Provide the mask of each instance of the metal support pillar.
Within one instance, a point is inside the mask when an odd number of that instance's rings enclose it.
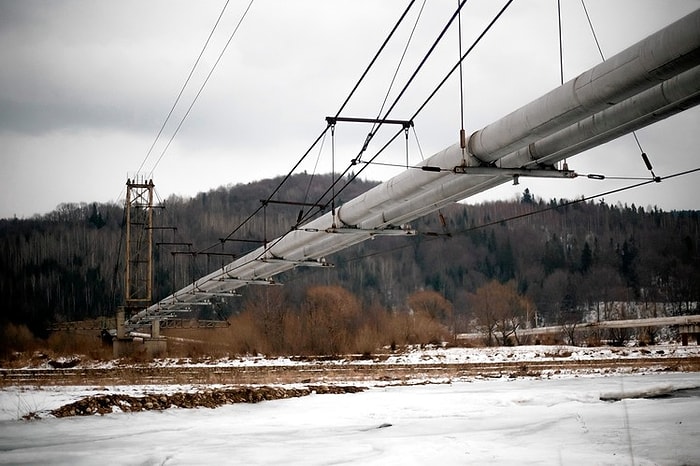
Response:
[[[125,212],[126,218],[125,279],[125,306],[117,311],[117,336],[113,341],[115,357],[131,354],[137,351],[136,342],[126,334],[125,323],[125,318],[129,318],[151,305],[153,298],[153,234],[154,184],[152,180],[146,180],[138,177],[127,180]],[[166,340],[160,336],[160,324],[159,320],[153,320],[151,324],[152,336],[143,340],[146,353],[150,356],[164,354],[166,347]]]
[[[127,309],[135,309],[147,307],[152,301],[153,253],[153,205],[154,185],[152,180],[129,180],[127,181],[126,200],[126,250],[125,297]]]
[[[125,327],[125,311],[123,307],[121,307],[117,310],[116,317],[116,325],[117,333],[116,337],[123,340],[126,336]]]

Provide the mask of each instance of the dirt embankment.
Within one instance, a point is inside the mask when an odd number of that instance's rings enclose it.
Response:
[[[340,364],[332,362],[321,362],[283,366],[266,365],[248,366],[190,365],[157,366],[136,364],[102,368],[96,367],[50,368],[34,369],[0,369],[0,386],[25,385],[137,385],[160,384],[220,384],[224,385],[315,384],[374,381],[390,381],[397,382],[420,379],[452,379],[469,377],[528,376],[537,376],[563,372],[584,373],[632,372],[645,371],[700,371],[700,356],[684,357],[595,359],[597,360],[543,359],[528,361],[518,361],[459,363],[425,363],[421,364],[397,363]]]
[[[313,393],[320,394],[341,394],[362,392],[366,388],[354,386],[335,386],[319,385],[300,388],[264,387],[241,387],[206,390],[199,392],[179,392],[171,394],[148,394],[139,397],[123,394],[109,394],[89,396],[51,411],[50,414],[56,417],[83,416],[98,414],[102,415],[114,412],[135,412],[149,410],[162,410],[174,407],[183,408],[214,408],[224,405],[238,403],[255,403],[263,401],[307,396]],[[30,419],[39,416],[35,413],[29,413],[23,418]]]

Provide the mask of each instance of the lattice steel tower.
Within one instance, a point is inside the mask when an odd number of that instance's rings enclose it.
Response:
[[[141,179],[127,179],[126,202],[125,208],[126,212],[125,287],[125,306],[128,313],[142,309],[151,304],[153,288],[153,213],[154,183],[150,180]]]

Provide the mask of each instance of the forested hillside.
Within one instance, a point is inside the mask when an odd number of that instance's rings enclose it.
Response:
[[[461,331],[481,311],[480,299],[489,290],[507,289],[524,301],[524,318],[541,325],[582,320],[585,308],[597,311],[600,318],[620,318],[620,302],[665,303],[664,312],[677,313],[694,312],[700,297],[700,212],[666,212],[625,205],[609,205],[603,201],[570,203],[564,200],[543,201],[526,191],[520,199],[472,206],[457,204],[413,223],[412,227],[421,233],[416,237],[376,238],[327,258],[334,268],[296,270],[280,276],[283,312],[298,309],[311,286],[325,285],[340,286],[354,296],[362,308],[401,311],[416,307],[417,291],[435,291],[449,302],[450,325]],[[123,206],[97,204],[64,204],[48,215],[27,219],[0,219],[0,304],[2,323],[26,324],[39,335],[52,323],[112,315],[123,299]],[[231,259],[224,254],[240,254],[288,230],[297,220],[300,207],[273,203],[229,238],[236,241],[221,242],[277,187],[280,178],[213,190],[190,199],[172,197],[165,200],[165,209],[155,210],[155,224],[161,228],[154,231],[156,268],[155,295],[159,299]],[[317,202],[330,183],[330,176],[294,175],[274,198],[280,201]],[[215,306],[205,318],[240,313],[255,300],[245,299]],[[341,195],[347,201],[375,184],[356,181]],[[650,313],[660,312],[657,306],[641,306]],[[192,243],[189,246],[158,243]]]

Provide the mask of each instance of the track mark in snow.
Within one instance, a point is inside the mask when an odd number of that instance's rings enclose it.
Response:
[[[589,431],[585,422],[582,417],[578,412],[576,415],[576,419],[580,425],[583,431],[583,432],[587,434]]]

